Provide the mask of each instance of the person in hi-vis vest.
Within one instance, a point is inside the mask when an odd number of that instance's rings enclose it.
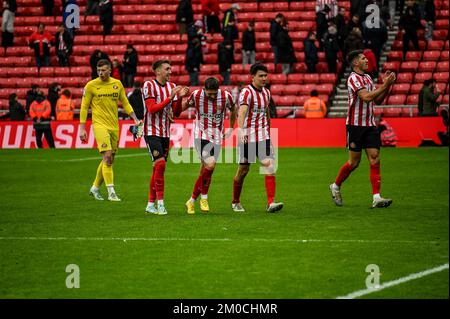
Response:
[[[327,108],[325,102],[318,97],[318,93],[317,90],[312,90],[310,94],[311,96],[310,98],[305,101],[304,107],[305,117],[308,118],[323,118],[325,117],[327,112]]]
[[[71,98],[71,92],[67,89],[65,89],[58,100],[56,106],[56,118],[58,121],[67,120],[73,120],[74,110],[74,103],[72,99]]]

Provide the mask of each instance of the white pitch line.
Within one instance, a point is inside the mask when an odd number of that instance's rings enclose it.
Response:
[[[341,239],[298,239],[254,238],[244,238],[240,239],[238,238],[234,239],[230,238],[190,238],[168,237],[0,237],[0,240],[27,240],[58,241],[203,241],[207,242],[209,241],[213,242],[236,241],[259,242],[277,242],[300,243],[360,243],[375,244],[379,243],[394,244],[433,244],[447,242],[449,241],[421,241],[399,240],[375,240]]]
[[[411,274],[405,277],[400,278],[396,280],[390,281],[382,284],[377,288],[370,288],[353,292],[347,295],[338,297],[335,299],[352,299],[380,291],[387,288],[391,287],[413,280],[421,278],[434,273],[440,272],[446,269],[449,269],[449,265],[447,262],[446,264],[420,272]]]

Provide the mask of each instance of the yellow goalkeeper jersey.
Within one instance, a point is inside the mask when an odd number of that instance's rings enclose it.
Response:
[[[125,90],[120,80],[110,77],[107,81],[103,81],[99,78],[89,81],[84,88],[80,114],[80,123],[86,123],[89,105],[92,109],[92,121],[94,126],[100,126],[112,130],[119,130],[118,115],[118,102],[120,101],[125,111],[128,115],[132,113],[133,109],[126,96]]]

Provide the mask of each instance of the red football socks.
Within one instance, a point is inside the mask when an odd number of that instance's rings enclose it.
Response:
[[[202,174],[201,193],[203,195],[207,195],[208,193],[209,187],[211,182],[212,176],[214,170],[207,169],[205,166],[202,170]]]
[[[154,180],[155,180],[155,167],[153,167],[153,170],[150,182],[149,189],[149,194],[148,201],[151,202],[155,202],[156,196],[156,192]]]
[[[336,179],[335,184],[339,186],[345,181],[353,170],[352,166],[347,162],[342,166],[342,167]]]
[[[164,199],[164,175],[166,164],[167,163],[163,160],[162,160],[155,163],[155,178],[154,180],[156,192],[156,197],[159,201]]]
[[[233,200],[232,202],[233,204],[241,202],[240,201],[240,196],[243,184],[243,182],[239,182],[234,179],[233,188]]]
[[[378,194],[380,193],[381,183],[380,164],[380,163],[376,164],[371,164],[370,167],[370,179],[372,186],[372,190],[373,194]]]
[[[197,179],[195,183],[194,188],[192,193],[192,197],[193,199],[197,199],[201,192],[202,175],[200,174]]]
[[[274,202],[276,185],[276,180],[274,175],[266,175],[265,178],[265,183],[267,198],[268,205],[269,205]]]

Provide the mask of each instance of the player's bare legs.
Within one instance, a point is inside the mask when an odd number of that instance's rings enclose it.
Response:
[[[238,212],[245,212],[245,210],[241,204],[240,201],[240,195],[241,193],[244,180],[249,171],[250,167],[250,164],[239,164],[236,174],[234,178],[233,189],[233,196],[232,207],[233,211]]]
[[[274,161],[272,158],[266,158],[261,161],[261,165],[265,176],[265,185],[267,197],[267,212],[275,212],[281,210],[284,204],[275,202],[276,185],[275,180],[276,180],[275,176]]]
[[[390,206],[392,203],[392,199],[386,199],[381,197],[380,193],[381,185],[380,162],[380,154],[379,149],[373,148],[366,149],[366,154],[369,161],[370,167],[370,180],[372,185],[373,201],[371,208],[384,208]]]
[[[338,206],[342,206],[343,204],[340,188],[343,182],[348,178],[352,171],[358,167],[361,160],[361,152],[349,151],[349,160],[342,166],[338,175],[334,183],[329,186],[332,196],[334,203]]]

